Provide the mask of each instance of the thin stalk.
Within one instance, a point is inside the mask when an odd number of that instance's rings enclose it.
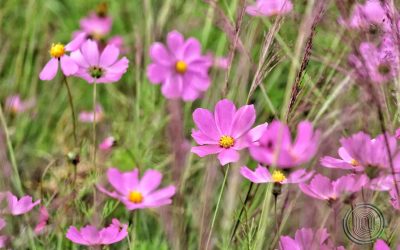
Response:
[[[75,146],[76,147],[78,146],[77,133],[77,127],[75,111],[73,101],[72,93],[66,76],[64,76],[63,79],[63,81],[65,85],[67,90],[69,103],[71,112],[73,127],[73,134]]]
[[[96,157],[97,150],[96,141],[96,111],[97,95],[97,91],[96,87],[97,85],[95,81],[93,84],[94,85],[93,88],[93,122],[92,126],[93,146],[93,156],[92,161],[94,168],[96,174],[97,174]]]
[[[213,229],[216,219],[218,212],[219,207],[221,202],[223,193],[227,178],[229,171],[230,165],[229,163],[225,172],[224,178],[221,189],[219,195],[216,208],[214,212],[214,213],[208,238],[206,246],[206,249],[210,249],[208,247],[210,242]]]
[[[19,174],[15,156],[9,133],[4,115],[3,110],[1,104],[0,107],[0,119],[6,138],[7,146],[12,167],[13,167],[13,184],[16,191],[19,195],[23,195],[23,190]]]

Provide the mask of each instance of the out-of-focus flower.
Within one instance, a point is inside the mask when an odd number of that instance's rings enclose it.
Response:
[[[229,63],[229,58],[227,57],[222,57],[214,56],[211,54],[209,55],[213,57],[213,67],[214,67],[225,70],[228,69],[230,62]]]
[[[89,246],[109,245],[120,241],[124,239],[128,234],[127,230],[128,226],[127,224],[121,224],[117,219],[113,219],[111,224],[107,227],[103,228],[99,231],[95,226],[89,225],[84,227],[79,230],[76,227],[72,226],[69,228],[66,234],[66,238],[77,244]]]
[[[267,127],[267,123],[258,126],[252,129],[251,128],[255,121],[256,117],[256,113],[253,105],[245,105],[237,110],[234,104],[229,100],[223,99],[216,104],[214,114],[206,109],[198,108],[193,113],[193,119],[198,129],[192,131],[192,136],[194,139],[200,146],[192,147],[191,151],[201,157],[212,154],[218,154],[218,159],[222,165],[233,162],[237,162],[240,156],[237,151],[241,150],[250,146],[251,143],[258,140]]]
[[[35,234],[40,234],[44,229],[47,225],[49,217],[49,214],[45,206],[41,206],[39,210],[38,224],[36,226],[34,230]]]
[[[100,191],[112,197],[121,201],[126,206],[128,210],[142,209],[147,208],[157,207],[170,204],[172,203],[172,196],[175,194],[176,188],[172,185],[156,190],[160,184],[162,179],[162,175],[159,171],[148,169],[139,181],[139,170],[135,169],[129,172],[121,172],[115,168],[110,168],[107,172],[108,181],[112,185],[116,192],[111,192],[100,186],[97,187]]]
[[[212,57],[201,55],[201,43],[196,39],[191,37],[185,41],[184,36],[175,30],[167,34],[167,46],[161,43],[157,42],[152,45],[150,49],[150,55],[152,62],[147,69],[147,75],[151,83],[156,84],[162,84],[161,90],[164,96],[169,99],[174,99],[181,98],[185,101],[191,101],[197,99],[201,93],[207,90],[211,82],[208,73],[209,68],[212,66]]]
[[[389,25],[387,16],[379,0],[367,0],[364,4],[356,3],[352,12],[347,21],[342,18],[339,19],[339,23],[349,28],[358,29],[363,29],[368,28],[372,25]]]
[[[62,71],[65,76],[69,76],[75,74],[78,70],[78,65],[65,53],[74,50],[72,42],[64,46],[62,43],[52,44],[51,48],[49,52],[52,58],[44,67],[40,73],[39,78],[42,80],[52,80],[55,76],[58,70],[58,66],[60,61]]]
[[[310,228],[302,228],[297,230],[295,234],[295,238],[294,239],[288,236],[281,236],[279,244],[279,250],[333,250],[331,249],[338,250],[345,250],[345,248],[341,246],[339,247],[335,247],[332,242],[329,238],[329,235],[326,229],[324,228],[319,229],[314,232],[314,230]]]
[[[398,128],[395,133],[395,136],[399,141],[400,137],[400,128]]]
[[[267,168],[260,165],[253,171],[245,166],[241,167],[240,171],[241,175],[252,182],[257,183],[271,183],[269,182],[284,184],[297,183],[301,183],[306,181],[311,178],[314,173],[313,171],[308,173],[303,169],[297,170],[291,173],[286,177],[282,171],[278,170],[274,170],[271,174]]]
[[[28,195],[24,196],[20,199],[19,199],[10,192],[6,192],[7,203],[8,202],[7,208],[7,212],[8,212],[15,216],[27,213],[40,203],[40,199],[34,202],[32,201],[32,197]]]
[[[392,44],[388,38],[386,41],[379,46],[369,42],[362,42],[359,47],[357,54],[351,54],[349,57],[349,63],[355,70],[356,77],[362,80],[366,80],[370,81],[374,83],[381,84],[385,83],[393,79],[397,75],[399,68],[399,62],[397,50],[397,47]]]
[[[292,11],[293,7],[292,1],[288,0],[257,0],[253,5],[247,6],[246,11],[249,15],[254,16],[266,16],[283,15],[288,13]]]
[[[366,188],[377,191],[387,191],[392,190],[395,186],[395,185],[392,174],[381,174],[377,176],[372,178],[371,178]]]
[[[80,112],[79,116],[79,120],[82,122],[87,123],[99,122],[103,120],[105,115],[104,114],[102,106],[99,104],[97,104],[94,111],[84,111]]]
[[[374,246],[374,250],[391,250],[390,246],[383,240],[381,239],[379,239],[375,242]],[[396,249],[399,250],[400,250],[400,244],[399,244]]]
[[[106,138],[100,143],[99,148],[100,150],[104,151],[108,151],[112,149],[112,147],[114,147],[116,142],[115,138],[111,136],[110,136]]]
[[[80,25],[81,31],[85,32],[88,36],[88,38],[92,38],[96,40],[98,40],[102,39],[106,36],[108,35],[111,30],[112,24],[112,18],[108,16],[99,16],[99,15],[95,13],[91,13],[86,17],[80,20]]]
[[[329,178],[319,174],[318,174],[311,180],[310,184],[300,183],[299,186],[302,191],[307,195],[314,198],[322,200],[333,201],[340,199],[343,195],[350,194],[357,192],[364,186],[368,183],[368,178],[364,175],[359,176],[352,174],[347,175],[341,177],[336,180],[332,181]]]
[[[0,235],[0,248],[2,248],[6,246],[7,241],[8,237],[3,235]],[[2,230],[6,225],[6,221],[2,218],[0,218],[0,230]]]
[[[310,122],[304,121],[300,123],[297,128],[297,137],[293,144],[288,126],[279,121],[273,121],[268,127],[258,141],[258,143],[250,147],[250,154],[256,161],[277,167],[286,168],[295,167],[308,161],[316,154],[319,137],[319,132],[314,132],[312,124]]]
[[[96,42],[92,40],[88,40],[83,43],[79,50],[77,50],[71,53],[71,57],[79,67],[78,71],[74,75],[85,80],[89,83],[112,83],[120,80],[121,76],[126,72],[129,63],[128,59],[124,57],[118,60],[119,50],[116,46],[112,45],[107,45],[104,50],[100,53],[98,46]]]
[[[360,171],[364,171],[371,178],[375,178],[381,171],[390,171],[390,159],[389,159],[386,147],[385,138],[383,134],[379,135],[374,139],[371,139],[371,137],[363,132],[359,132],[347,138],[341,138],[340,142],[342,147],[340,148],[338,152],[341,159],[330,157],[324,157],[320,160],[322,165],[329,168],[337,168]],[[390,152],[391,152],[394,166],[398,165],[400,162],[400,155],[398,154],[397,141],[395,137],[388,134],[386,134],[388,140]]]
[[[397,209],[395,210],[400,210],[400,201],[399,197],[395,188],[392,188],[389,192],[391,198],[390,199],[390,203],[392,204],[393,208]]]
[[[34,101],[36,100],[32,99],[25,101],[22,100],[19,95],[13,95],[8,97],[7,98],[5,104],[7,110],[13,113],[21,113],[26,111],[34,107],[36,102]]]

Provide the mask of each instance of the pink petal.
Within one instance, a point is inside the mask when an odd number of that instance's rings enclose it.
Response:
[[[258,141],[265,132],[267,129],[268,125],[267,121],[266,123],[261,124],[253,128],[248,132],[249,140],[252,142],[254,142]]]
[[[184,38],[182,34],[177,31],[174,30],[174,31],[169,32],[167,36],[167,45],[170,51],[178,51],[182,47],[184,42]]]
[[[195,141],[200,145],[211,144],[215,145],[219,145],[219,141],[214,140],[203,133],[204,132],[193,130],[192,132],[192,136]]]
[[[200,157],[203,157],[212,154],[216,154],[220,153],[223,149],[218,145],[207,145],[203,146],[200,146],[192,147],[191,152],[196,154]]]
[[[240,157],[239,153],[235,150],[231,148],[230,149],[226,149],[221,151],[218,155],[218,160],[220,161],[221,165],[225,165],[229,163],[236,162],[238,161]]]
[[[83,239],[80,232],[78,231],[76,227],[72,226],[70,226],[66,234],[66,238],[70,240],[75,243],[83,245],[90,245],[87,241]]]
[[[103,51],[102,52],[100,58],[100,66],[107,67],[115,63],[118,58],[119,54],[119,50],[116,46],[112,45],[107,45]]]
[[[255,110],[253,105],[245,105],[238,110],[235,115],[234,118],[232,126],[232,133],[231,133],[234,138],[237,138],[241,136],[248,131],[249,131],[251,127],[254,123],[256,118],[256,115]]]
[[[160,64],[152,63],[154,64],[150,64],[147,68],[147,77],[148,77],[150,82],[154,84],[158,84],[166,80],[170,72],[170,69]]]
[[[101,239],[100,238],[99,232],[96,227],[92,226],[93,225],[89,225],[84,227],[80,230],[82,238],[87,242],[91,244],[91,245],[95,245],[99,243]]]
[[[159,171],[155,170],[149,169],[144,174],[141,180],[140,180],[138,189],[145,195],[151,192],[157,188],[160,184],[162,179],[162,175]]]
[[[86,39],[88,35],[86,32],[79,32],[70,43],[69,43],[65,46],[65,50],[71,52],[79,49]]]
[[[216,141],[219,141],[221,135],[220,134],[216,125],[213,114],[209,111],[207,109],[197,108],[193,113],[193,118],[194,122],[198,128],[203,134]]]
[[[181,96],[183,88],[183,80],[181,76],[175,75],[171,75],[173,76],[169,76],[165,81],[163,85],[162,83],[162,87],[161,89],[164,96],[170,99],[175,99]]]
[[[182,100],[187,102],[188,101],[193,101],[198,98],[200,94],[199,90],[198,90],[192,86],[188,84],[184,84],[182,95]]]
[[[58,68],[58,59],[54,58],[53,58],[49,60],[49,61],[45,66],[40,73],[39,78],[42,80],[52,80],[55,76],[57,74]]]
[[[215,123],[221,135],[231,135],[231,130],[234,117],[236,112],[236,108],[234,104],[229,100],[225,99],[218,102],[215,107],[214,117],[215,119]]]
[[[61,68],[64,74],[64,75],[69,76],[75,74],[78,70],[78,66],[73,59],[66,55],[65,55],[60,58],[60,60]]]
[[[174,63],[172,58],[171,57],[171,56],[162,43],[156,42],[150,48],[150,56],[153,61],[159,64],[161,64],[168,67],[172,65]]]
[[[82,45],[81,50],[81,51],[85,59],[89,64],[91,66],[99,66],[99,53],[98,46],[96,42],[92,40],[88,40]]]

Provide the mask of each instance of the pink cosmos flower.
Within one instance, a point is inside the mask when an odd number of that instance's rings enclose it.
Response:
[[[84,111],[80,112],[79,116],[79,120],[82,122],[87,123],[99,122],[103,120],[105,115],[104,114],[102,106],[99,104],[97,104],[94,111]]]
[[[107,227],[103,228],[99,230],[95,227],[91,225],[87,225],[79,230],[76,227],[72,226],[69,228],[66,234],[66,238],[77,244],[89,246],[109,245],[120,241],[124,239],[128,234],[127,230],[128,226],[127,224],[121,224],[117,219],[113,219],[111,224]]]
[[[184,36],[175,30],[167,34],[167,45],[157,42],[152,45],[150,49],[150,55],[152,62],[147,69],[147,75],[151,83],[156,84],[162,84],[161,90],[164,96],[169,99],[174,99],[181,98],[185,101],[191,101],[197,99],[201,93],[207,90],[211,81],[208,75],[208,71],[212,64],[212,57],[201,55],[201,45],[197,39],[191,37],[185,41]]]
[[[387,82],[391,80],[396,76],[399,69],[399,62],[397,54],[397,48],[391,43],[389,39],[386,39],[384,43],[379,46],[374,45],[373,43],[367,42],[362,42],[359,47],[358,55],[352,53],[349,57],[349,63],[355,70],[355,76],[361,80],[368,80],[378,84],[382,84]]]
[[[377,191],[387,191],[392,190],[395,186],[395,185],[392,174],[379,174],[377,177],[371,178],[367,186],[365,186],[369,189]],[[397,175],[396,173],[395,176]]]
[[[75,75],[85,80],[89,83],[110,83],[114,82],[119,81],[122,76],[126,71],[129,63],[128,59],[124,57],[118,60],[119,50],[116,46],[112,45],[107,45],[104,50],[100,53],[98,46],[96,42],[91,40],[87,40],[87,41],[83,43],[79,50],[77,50],[71,53],[71,57],[79,67],[79,68]]]
[[[62,70],[65,76],[69,76],[74,74],[78,71],[78,67],[76,63],[65,52],[70,52],[74,50],[74,45],[72,42],[64,46],[62,43],[52,44],[51,48],[49,52],[52,58],[44,67],[40,73],[39,78],[42,80],[52,80],[55,76],[57,74],[59,62],[60,62]]]
[[[35,234],[39,234],[44,230],[47,225],[49,217],[49,214],[45,206],[41,206],[39,210],[39,214],[38,223],[35,228],[34,230]]]
[[[139,180],[139,170],[135,169],[132,171],[124,173],[115,168],[110,168],[107,172],[108,181],[117,192],[111,192],[100,186],[97,187],[100,191],[112,197],[121,201],[126,206],[128,210],[142,209],[147,208],[157,207],[170,204],[172,203],[172,197],[175,193],[176,189],[173,185],[157,190],[162,180],[162,175],[159,171],[150,169],[145,172],[141,180]]]
[[[322,175],[318,174],[311,180],[310,184],[300,183],[299,186],[302,191],[307,195],[316,199],[334,201],[338,199],[342,196],[346,194],[351,194],[360,191],[363,186],[367,184],[368,178],[364,175],[359,176],[352,174],[347,175],[341,177],[336,180],[332,181],[328,178]]]
[[[293,7],[292,1],[288,0],[257,0],[253,5],[247,6],[246,11],[249,15],[254,16],[266,16],[283,15],[288,13],[292,11]]]
[[[297,128],[297,138],[292,145],[291,136],[288,126],[279,121],[273,121],[268,127],[262,135],[257,144],[253,144],[250,148],[250,154],[256,161],[277,167],[286,168],[295,167],[308,161],[316,154],[319,137],[319,132],[313,132],[313,127],[311,123],[306,121],[300,122]]]
[[[371,137],[363,132],[359,132],[347,138],[341,138],[340,142],[343,147],[340,147],[338,152],[341,159],[339,159],[327,156],[321,159],[321,164],[326,167],[331,168],[337,168],[360,171],[365,171],[371,178],[376,176],[376,171],[389,170],[390,166],[390,162],[388,157],[384,135],[378,135],[375,139],[371,139]],[[395,165],[398,165],[400,158],[397,147],[397,141],[395,137],[388,134],[387,135],[390,150]]]
[[[8,237],[3,235],[0,235],[0,248],[4,248],[6,245]],[[4,219],[0,218],[0,230],[2,230],[6,225],[6,221]]]
[[[214,57],[213,66],[217,68],[223,69],[225,69],[223,70],[228,69],[230,62],[229,58],[227,57]]]
[[[338,250],[345,250],[345,248],[341,246],[339,247],[334,247],[332,242],[329,238],[329,235],[326,229],[324,228],[319,229],[314,232],[312,228],[302,228],[297,230],[295,234],[295,238],[294,239],[288,236],[281,236],[279,244],[279,250],[333,250],[331,249]]]
[[[235,105],[229,100],[225,99],[220,101],[216,104],[214,114],[208,110],[200,108],[196,109],[193,113],[193,119],[198,129],[192,131],[192,136],[194,139],[200,146],[192,147],[191,151],[201,157],[212,154],[218,154],[218,159],[222,165],[233,162],[237,162],[240,158],[238,151],[248,147],[253,142],[258,140],[267,127],[267,123],[258,126],[252,129],[251,128],[255,121],[256,117],[256,113],[253,105],[246,105],[236,110]]]
[[[36,100],[32,99],[25,101],[22,100],[19,95],[13,95],[8,97],[7,98],[5,104],[7,110],[13,113],[21,113],[26,111],[34,107],[35,105],[35,101]]]
[[[347,21],[342,18],[339,19],[339,23],[347,27],[357,29],[369,28],[370,25],[388,25],[388,22],[386,14],[379,0],[367,0],[364,4],[356,3],[352,12]]]
[[[374,246],[374,250],[391,250],[390,246],[383,240],[382,239],[378,239],[375,243]],[[396,249],[399,250],[400,250],[400,244],[399,244]]]
[[[100,143],[99,148],[100,150],[104,151],[108,151],[112,149],[112,147],[114,147],[116,142],[115,138],[111,136],[110,136],[106,138]]]
[[[27,213],[40,203],[40,200],[33,202],[31,196],[24,196],[20,199],[19,199],[10,192],[7,192],[6,195],[8,206],[7,212],[8,212],[15,216]]]
[[[260,165],[253,171],[245,166],[241,167],[240,172],[242,176],[254,183],[270,183],[270,182],[283,184],[296,183],[301,183],[306,181],[311,178],[314,173],[314,170],[308,173],[303,169],[297,170],[291,173],[286,177],[284,173],[278,170],[274,170],[271,174],[267,168]]]
[[[86,17],[80,20],[80,27],[82,31],[86,33],[90,37],[96,40],[99,40],[103,38],[107,35],[108,35],[111,30],[112,24],[112,18],[108,16],[100,16],[96,13],[91,13]]]

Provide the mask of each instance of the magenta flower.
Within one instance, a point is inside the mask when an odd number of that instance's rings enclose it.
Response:
[[[36,226],[34,230],[35,234],[40,234],[44,230],[47,225],[49,217],[49,214],[45,206],[41,206],[39,210],[38,224]]]
[[[51,48],[49,52],[52,58],[44,67],[40,73],[39,78],[42,80],[52,80],[55,76],[57,74],[59,62],[60,62],[62,70],[65,76],[69,76],[74,74],[78,71],[78,67],[76,63],[65,52],[70,52],[74,50],[74,45],[72,42],[64,46],[62,43],[52,44]]]
[[[96,40],[99,40],[103,38],[107,35],[108,35],[111,30],[112,24],[112,18],[108,16],[99,16],[99,15],[95,13],[91,13],[86,17],[80,20],[80,25],[81,31],[86,32],[87,36]]]
[[[271,175],[269,171],[266,167],[260,165],[253,171],[245,166],[240,168],[240,172],[242,176],[254,183],[271,183],[269,182],[284,184],[297,183],[301,183],[306,181],[311,178],[314,173],[313,171],[308,173],[303,169],[297,170],[291,173],[286,177],[284,173],[279,170],[274,170]]]
[[[33,202],[31,196],[24,196],[20,199],[19,199],[10,192],[7,192],[6,194],[8,205],[8,207],[7,212],[8,212],[15,216],[27,213],[40,203],[40,200]]]
[[[395,185],[392,174],[386,174],[388,175],[382,174],[378,175],[378,176],[371,179],[366,187],[369,189],[377,191],[387,191],[392,190],[395,186]]]
[[[253,5],[247,6],[246,11],[249,15],[254,16],[266,16],[283,15],[288,13],[292,11],[293,7],[292,1],[288,0],[257,0]]]
[[[382,239],[378,239],[375,243],[374,246],[374,250],[391,250],[390,246],[383,240]],[[399,244],[396,249],[399,250],[400,250],[400,244]]]
[[[331,249],[338,250],[345,250],[345,248],[341,246],[339,247],[334,247],[333,242],[329,239],[329,235],[326,229],[324,228],[319,229],[314,232],[312,228],[302,228],[297,230],[295,234],[295,238],[294,239],[288,236],[281,236],[279,244],[279,250],[333,250]]]
[[[162,180],[162,175],[159,171],[150,169],[145,172],[141,180],[139,180],[139,170],[135,169],[129,172],[122,173],[117,168],[110,168],[107,172],[108,181],[117,192],[111,192],[100,186],[97,187],[100,191],[122,202],[126,206],[128,210],[142,209],[147,208],[157,207],[170,204],[172,203],[172,196],[174,196],[176,189],[173,185],[157,190]]]
[[[341,159],[336,158],[328,156],[321,158],[321,163],[324,167],[331,168],[335,168],[351,170],[358,171],[363,171],[364,169],[357,160],[356,160],[351,156],[349,154],[345,148],[341,146],[338,150],[338,155],[339,155]]]
[[[239,159],[239,155],[238,151],[248,147],[251,143],[258,140],[267,127],[267,123],[258,126],[252,129],[251,128],[255,121],[256,117],[256,113],[253,105],[246,105],[236,110],[235,105],[230,101],[226,99],[220,101],[216,104],[214,114],[205,109],[199,108],[193,112],[193,119],[198,129],[192,131],[192,136],[194,139],[200,146],[192,147],[191,151],[201,157],[212,154],[218,154],[218,159],[222,165],[233,162],[237,162]]]
[[[385,11],[382,6],[379,0],[367,0],[364,4],[356,3],[352,12],[348,20],[344,20],[343,18],[339,19],[339,23],[347,27],[357,29],[363,29],[368,28],[372,25],[389,25],[387,17]]]
[[[253,144],[250,148],[250,154],[256,161],[277,167],[288,168],[300,165],[310,160],[316,154],[319,137],[319,132],[313,132],[313,127],[311,123],[306,121],[300,122],[296,130],[298,131],[297,138],[292,145],[291,136],[288,126],[279,121],[273,121],[268,127],[262,135],[257,144]]]
[[[152,62],[147,69],[147,75],[151,83],[156,84],[162,84],[161,90],[164,96],[169,99],[174,99],[181,98],[185,101],[191,101],[197,99],[201,93],[207,90],[211,81],[208,75],[208,71],[212,64],[212,57],[201,55],[201,45],[197,39],[191,37],[185,41],[183,35],[176,31],[173,31],[167,34],[167,46],[161,43],[157,42],[152,45],[150,49],[150,55]]]
[[[16,114],[17,113],[21,113],[26,111],[34,107],[35,105],[35,101],[36,100],[32,99],[25,101],[22,100],[19,95],[14,95],[7,97],[5,104],[6,110]]]
[[[129,63],[128,59],[124,57],[118,60],[119,53],[119,49],[113,45],[107,45],[104,50],[100,53],[98,46],[96,42],[91,40],[87,40],[87,41],[83,43],[79,50],[77,50],[71,53],[71,57],[79,67],[79,68],[75,75],[85,80],[89,83],[110,83],[114,82],[119,81],[122,76],[126,71]]]
[[[4,248],[6,245],[8,237],[3,235],[0,235],[0,248]],[[0,230],[2,230],[6,225],[6,221],[4,219],[0,218]]]
[[[110,136],[106,138],[100,143],[99,148],[100,150],[104,151],[108,151],[112,149],[115,145],[116,141],[114,137]]]
[[[105,115],[104,114],[102,106],[99,104],[97,104],[94,111],[84,111],[80,112],[79,116],[79,120],[82,122],[87,123],[91,123],[95,122],[97,123],[103,120]]]
[[[113,219],[111,224],[109,226],[99,230],[95,227],[91,225],[87,225],[79,230],[76,227],[72,226],[69,228],[66,234],[66,238],[77,244],[89,246],[109,245],[120,241],[124,239],[128,234],[127,230],[128,226],[127,224],[121,224],[117,219]]]
[[[369,179],[364,175],[359,176],[352,174],[347,175],[341,177],[336,180],[332,181],[328,178],[322,175],[318,174],[311,180],[310,184],[300,183],[299,186],[302,191],[307,195],[314,198],[322,200],[334,201],[338,199],[342,196],[347,194],[351,194],[360,191],[362,187],[366,185]]]
[[[396,49],[398,48],[393,45],[390,39],[386,39],[379,47],[369,42],[363,42],[360,44],[358,54],[351,54],[349,57],[349,63],[355,70],[355,76],[361,80],[368,80],[374,83],[380,84],[385,83],[393,79],[397,75],[399,68],[399,62]]]
[[[395,209],[400,211],[400,201],[399,197],[395,188],[392,188],[389,192],[391,199],[390,197],[390,202],[394,209]]]

